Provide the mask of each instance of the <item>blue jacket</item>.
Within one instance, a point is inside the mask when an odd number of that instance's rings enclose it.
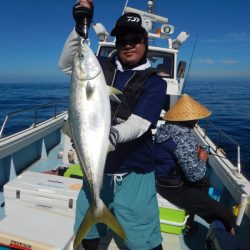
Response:
[[[173,178],[173,171],[175,172],[176,167],[178,168],[181,174],[175,177],[180,179],[180,176],[184,176],[185,180],[191,182],[195,182],[201,180],[205,176],[206,172],[206,162],[198,158],[198,153],[197,153],[199,146],[197,141],[190,129],[180,124],[172,124],[168,122],[158,128],[155,136],[156,156],[156,176],[164,176]]]
[[[124,173],[129,172],[144,173],[148,173],[155,170],[155,154],[152,138],[151,128],[155,127],[165,103],[167,84],[161,77],[153,73],[144,83],[140,92],[138,100],[133,108],[132,113],[149,121],[151,125],[147,132],[135,140],[122,143],[116,145],[116,150],[107,155],[105,170],[106,173]],[[127,83],[136,72],[132,70],[127,70],[123,72],[118,70],[114,82],[113,86],[122,91],[125,89]]]

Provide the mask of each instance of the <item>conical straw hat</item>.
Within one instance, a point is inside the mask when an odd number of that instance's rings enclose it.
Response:
[[[211,113],[211,112],[198,102],[196,101],[188,95],[187,94],[183,94],[178,100],[172,108],[167,112],[163,118],[164,120],[171,121],[184,121],[197,120],[205,118],[212,114]]]

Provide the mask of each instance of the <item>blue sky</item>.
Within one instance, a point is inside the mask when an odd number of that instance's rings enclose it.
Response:
[[[195,42],[196,36],[198,38],[193,57],[190,74],[190,79],[237,79],[250,79],[250,0],[211,0],[207,1],[197,0],[157,0],[156,10],[159,15],[168,16],[170,24],[175,26],[174,38],[182,31],[190,32],[190,37],[180,49],[180,58],[189,62]],[[62,48],[67,36],[74,26],[74,22],[71,13],[74,0],[46,0],[36,1],[26,0],[22,1],[12,0],[1,0],[0,5],[0,82],[52,82],[67,81],[68,79],[58,68],[58,60]],[[112,29],[114,22],[122,12],[126,0],[95,0],[95,13],[94,22],[102,22],[108,31]],[[140,0],[130,0],[128,6],[146,8],[146,1]],[[91,29],[90,34],[93,51],[97,48],[96,36]]]

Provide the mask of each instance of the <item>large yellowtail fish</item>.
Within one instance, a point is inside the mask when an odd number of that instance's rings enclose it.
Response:
[[[82,40],[75,55],[74,60],[71,83],[69,111],[69,120],[72,136],[80,164],[88,181],[92,197],[92,202],[79,228],[74,241],[74,249],[79,245],[81,241],[93,225],[97,223],[104,223],[123,239],[125,239],[125,233],[111,212],[107,208],[100,198],[100,191],[102,187],[104,168],[109,146],[109,139],[111,116],[109,93],[101,67],[95,55],[88,45]]]

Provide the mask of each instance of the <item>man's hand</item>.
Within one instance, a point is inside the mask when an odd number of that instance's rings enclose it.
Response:
[[[91,9],[93,9],[93,0],[81,0],[77,2],[81,5],[79,6],[85,7]]]
[[[81,36],[86,39],[88,38],[88,29],[92,20],[94,11],[93,1],[91,0],[81,0],[73,6],[73,17],[75,21],[76,25],[75,28],[76,32]]]

